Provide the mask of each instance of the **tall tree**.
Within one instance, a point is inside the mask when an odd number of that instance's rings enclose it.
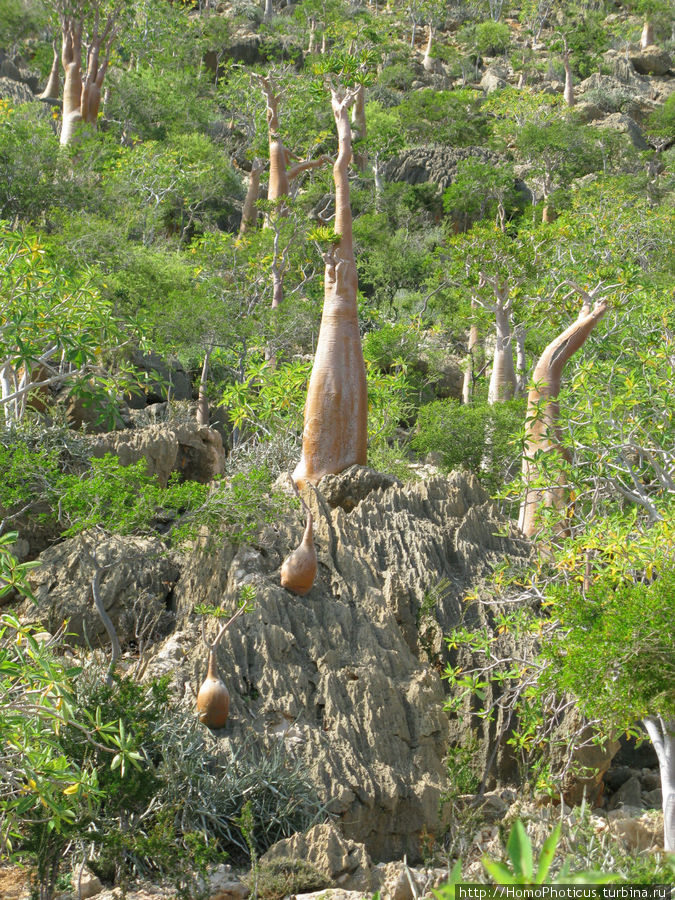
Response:
[[[556,451],[564,456],[568,455],[561,443],[557,425],[559,413],[558,398],[560,392],[563,369],[568,361],[583,345],[608,308],[606,299],[595,299],[607,291],[607,287],[601,283],[588,292],[570,281],[569,286],[582,297],[582,306],[576,321],[549,343],[536,364],[528,397],[526,420],[526,438],[522,466],[525,494],[520,508],[519,527],[529,537],[535,536],[539,530],[538,513],[542,507],[562,508],[565,501],[565,489],[559,484],[542,488],[536,485],[540,474],[537,458],[538,454]]]
[[[338,135],[338,154],[333,170],[336,196],[335,233],[333,246],[324,254],[325,274],[323,314],[305,407],[301,458],[293,474],[294,481],[299,487],[308,481],[315,484],[326,474],[337,473],[354,464],[365,464],[367,460],[367,396],[365,368],[358,323],[357,300],[358,281],[354,254],[349,182],[349,166],[352,155],[349,108],[356,98],[357,89],[342,90],[331,85],[331,102]]]

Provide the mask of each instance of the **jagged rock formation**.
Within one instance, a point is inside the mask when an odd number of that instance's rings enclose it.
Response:
[[[129,465],[143,458],[147,461],[147,470],[150,475],[156,474],[161,485],[166,487],[170,474],[177,472],[184,478],[207,484],[224,471],[225,455],[221,435],[211,428],[197,425],[196,421],[177,425],[152,425],[141,429],[107,433],[91,441],[91,453],[92,457],[102,457],[108,453],[117,454],[122,465]]]
[[[393,158],[386,166],[386,178],[390,181],[404,181],[412,185],[428,182],[436,184],[443,190],[449,186],[457,172],[457,164],[462,160],[475,157],[485,162],[496,162],[498,158],[497,154],[480,147],[456,148],[440,145],[430,145],[410,149]]]
[[[30,88],[21,82],[4,76],[0,76],[0,99],[10,100],[14,103],[23,103],[33,101],[35,98]]]
[[[24,615],[42,622],[49,631],[57,631],[64,619],[69,619],[68,631],[77,643],[90,643],[94,646],[107,639],[104,625],[94,606],[91,586],[95,568],[91,554],[95,551],[97,565],[101,567],[100,594],[104,606],[123,644],[133,639],[138,628],[155,624],[166,614],[168,598],[180,571],[168,557],[163,544],[156,538],[122,537],[102,537],[98,534],[83,534],[48,549],[39,556],[39,566],[32,571],[29,579],[38,607],[27,601],[23,608]]]
[[[448,582],[435,610],[439,630],[461,620],[463,594],[494,561],[523,552],[517,542],[497,536],[498,515],[475,479],[457,473],[403,486],[366,468],[353,467],[340,475],[328,477],[304,494],[314,517],[319,572],[313,588],[304,598],[292,598],[278,584],[278,567],[300,537],[302,523],[281,524],[263,533],[259,549],[218,547],[193,552],[172,595],[185,656],[176,678],[179,687],[198,686],[203,675],[198,629],[192,610],[197,603],[233,605],[241,584],[253,584],[257,594],[255,611],[227,632],[218,651],[219,668],[231,695],[231,713],[222,739],[238,742],[251,731],[262,739],[283,739],[288,749],[306,760],[307,771],[348,838],[364,843],[374,858],[419,857],[421,833],[440,830],[439,801],[448,784],[444,758],[451,732],[441,679],[420,643],[417,621],[421,603],[443,578]],[[147,673],[167,671],[161,646]],[[174,636],[170,658],[180,665]]]

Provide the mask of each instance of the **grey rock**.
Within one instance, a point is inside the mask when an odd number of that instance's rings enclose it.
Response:
[[[323,478],[320,484],[321,493],[330,507],[334,509],[339,507],[348,512],[352,510],[366,497],[374,491],[383,491],[402,483],[394,476],[378,472],[371,468],[354,465],[338,475],[328,475]]]
[[[27,86],[16,80],[4,76],[0,78],[0,99],[5,99],[17,104],[21,103],[32,102],[34,98],[32,91]]]
[[[582,96],[590,91],[596,92],[598,96],[607,95],[623,95],[634,99],[642,97],[650,99],[652,95],[652,90],[649,80],[636,74],[626,80],[622,80],[614,76],[602,75],[598,73],[594,73],[579,84],[576,88],[577,95]]]
[[[486,162],[496,162],[499,157],[491,151],[481,148],[454,148],[446,146],[428,145],[423,147],[411,148],[391,160],[386,166],[386,176],[388,181],[404,181],[410,184],[433,183],[444,189],[450,185],[457,171],[457,165],[459,161],[474,157]]]
[[[608,805],[608,810],[615,810],[620,807],[627,808],[625,807],[642,808],[642,803],[641,786],[638,776],[634,775],[621,785],[621,786],[611,798]]]
[[[604,118],[605,112],[595,104],[590,102],[579,102],[574,106],[575,112],[582,122],[587,124]]]
[[[650,791],[645,791],[642,795],[643,805],[648,809],[661,809],[663,804],[663,797],[661,788],[660,787]]]
[[[128,465],[144,458],[147,462],[147,470],[150,475],[156,474],[162,487],[167,485],[170,474],[177,471],[184,479],[207,483],[224,471],[225,455],[220,435],[212,429],[192,422],[178,425],[154,425],[141,429],[106,434],[92,440],[91,456],[101,457],[108,453],[117,454],[122,465]]]
[[[167,556],[163,545],[158,539],[115,536],[102,538],[99,534],[83,534],[63,542],[43,552],[39,558],[39,566],[31,571],[29,580],[38,606],[26,605],[26,611],[41,620],[48,630],[56,631],[64,619],[69,619],[70,640],[79,643],[107,643],[107,633],[93,603],[91,586],[94,569],[90,556],[95,548],[97,564],[103,568],[100,584],[101,600],[123,644],[133,638],[135,625],[139,616],[155,616],[159,620],[166,612],[168,597],[179,574],[177,566]]]
[[[638,774],[637,770],[625,765],[613,765],[604,776],[604,781],[607,788],[610,792],[614,793],[627,781]]]
[[[652,45],[643,50],[630,52],[629,57],[632,64],[638,73],[643,74],[661,76],[667,74],[670,70],[672,65],[672,61],[668,52]]]
[[[488,94],[490,94],[498,90],[501,90],[508,86],[508,82],[502,77],[492,70],[488,69],[483,75],[480,82],[480,88]]]
[[[444,826],[438,803],[448,786],[445,759],[450,733],[440,673],[426,663],[421,648],[415,647],[415,613],[429,591],[444,583],[433,614],[442,631],[468,615],[461,599],[468,588],[505,554],[523,554],[520,544],[494,535],[499,526],[494,507],[474,478],[456,473],[406,485],[384,484],[365,468],[344,473],[305,493],[313,513],[319,570],[313,590],[304,598],[292,598],[279,584],[278,566],[301,537],[303,521],[298,513],[266,530],[260,537],[261,549],[224,547],[191,555],[173,594],[179,627],[190,633],[194,604],[233,604],[242,583],[256,588],[256,610],[225,634],[217,656],[231,696],[231,714],[222,739],[239,741],[252,725],[266,739],[284,740],[289,750],[305,761],[307,773],[348,839],[365,845],[370,856],[381,859],[419,858],[423,832],[437,833]],[[185,677],[196,685],[203,676],[203,652],[195,646],[184,665]],[[350,510],[328,504],[323,492],[328,482],[337,498],[351,497]],[[340,483],[350,479],[358,489]]]
[[[73,870],[72,879],[72,883],[79,900],[88,900],[102,892],[103,886],[100,880],[86,865],[81,872],[79,866]]]
[[[369,891],[371,884],[371,873],[372,863],[364,846],[344,838],[333,822],[315,826],[306,832],[280,841],[273,845],[260,859],[263,864],[282,859],[299,859],[308,861],[324,875],[331,884],[344,890]]]
[[[649,792],[660,788],[661,782],[659,772],[649,769],[643,771],[641,778],[642,790]]]
[[[597,128],[608,129],[627,134],[634,147],[639,150],[648,150],[649,146],[636,122],[628,116],[622,113],[613,113],[597,124]]]
[[[23,81],[21,73],[16,65],[8,57],[0,63],[0,77],[10,79],[19,82]]]
[[[146,383],[145,391],[136,391],[125,397],[129,407],[137,409],[142,408],[148,404],[165,402],[169,398],[174,400],[183,401],[192,399],[192,387],[189,377],[178,360],[167,360],[155,353],[142,354],[137,350],[132,356],[132,363],[145,379]]]

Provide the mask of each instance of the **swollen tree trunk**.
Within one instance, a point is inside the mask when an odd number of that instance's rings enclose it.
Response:
[[[198,392],[197,411],[196,417],[197,421],[200,426],[208,426],[210,423],[210,414],[207,393],[207,386],[211,347],[205,353]]]
[[[269,22],[273,15],[273,0],[264,0],[264,5],[263,22]]]
[[[55,99],[59,97],[60,85],[60,79],[59,75],[61,62],[59,49],[56,41],[53,42],[53,62],[47,84],[44,90],[39,96],[40,99]]]
[[[563,57],[563,62],[565,70],[565,84],[563,97],[566,105],[571,106],[575,105],[575,99],[573,87],[573,80],[569,57],[569,53],[565,53]]]
[[[511,313],[511,304],[506,287],[499,287],[495,285],[496,302],[494,307],[496,331],[493,363],[488,392],[488,404],[493,404],[512,399],[515,393],[516,385],[516,376],[514,366],[510,317]]]
[[[99,33],[99,21],[97,13],[89,43],[86,49],[86,72],[82,74],[82,43],[83,21],[66,17],[62,18],[62,61],[65,74],[63,108],[63,117],[60,143],[64,146],[73,142],[78,126],[82,123],[96,124],[101,100],[102,87],[109,62],[111,48],[116,36],[115,23],[116,13],[111,14],[107,19],[103,30]]]
[[[535,457],[537,453],[557,451],[566,455],[561,446],[556,425],[559,413],[558,398],[561,386],[561,378],[565,364],[581,347],[604,314],[607,307],[606,301],[597,302],[591,311],[589,295],[582,293],[584,304],[576,321],[548,345],[537,362],[532,378],[533,386],[528,395],[526,419],[526,436],[522,467],[525,492],[520,511],[519,527],[529,537],[533,537],[539,529],[537,514],[541,506],[561,508],[565,501],[565,491],[558,485],[546,488],[533,487],[531,483],[537,480],[538,469]]]
[[[462,402],[466,405],[470,403],[473,397],[474,385],[476,375],[476,371],[482,367],[482,343],[479,338],[478,326],[475,323],[470,326],[466,367],[464,374],[462,393]],[[471,305],[472,315],[475,314],[477,306],[476,299],[472,298]]]
[[[352,153],[350,124],[348,110],[357,93],[353,90],[343,94],[331,88],[332,107],[338,133],[339,151],[333,170],[336,194],[335,230],[340,241],[325,255],[325,290],[323,312],[316,352],[305,405],[302,456],[292,476],[298,487],[308,481],[315,484],[326,474],[340,472],[354,464],[365,465],[367,458],[367,394],[365,368],[359,331],[357,309],[357,273],[354,257],[348,171]]]
[[[365,110],[365,90],[363,85],[359,85],[355,102],[352,111],[351,122],[352,120],[352,142],[358,141],[365,142],[367,135],[367,130]],[[354,154],[354,163],[361,172],[365,171],[367,164],[368,157],[365,149],[361,149]]]
[[[260,176],[264,167],[260,160],[255,159],[252,165],[245,199],[242,210],[242,215],[239,232],[240,237],[249,231],[255,228],[258,214],[257,203],[259,197],[260,187]]]
[[[64,19],[62,23],[62,62],[64,70],[64,85],[62,126],[60,138],[61,145],[65,146],[73,142],[78,127],[83,121],[80,108],[82,93],[81,53],[82,22],[76,22],[71,19]]]
[[[433,72],[435,67],[434,60],[431,54],[433,42],[434,32],[433,28],[429,25],[429,33],[425,53],[423,59],[423,68],[428,72]]]
[[[660,717],[651,716],[644,719],[645,727],[653,744],[658,757],[662,792],[662,803],[664,823],[664,848],[666,852],[675,852],[675,719],[664,719]]]
[[[643,50],[649,46],[654,44],[654,40],[653,25],[648,19],[644,24],[641,36],[640,47]]]

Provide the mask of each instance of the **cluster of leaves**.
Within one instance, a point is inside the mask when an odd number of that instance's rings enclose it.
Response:
[[[145,459],[123,466],[116,455],[110,454],[74,466],[68,455],[47,440],[36,445],[15,433],[0,444],[0,462],[4,464],[5,477],[0,493],[0,509],[6,523],[35,510],[43,520],[52,521],[65,537],[94,529],[121,534],[147,534],[166,530],[166,522],[171,523],[171,540],[178,545],[193,539],[205,525],[213,538],[225,534],[233,544],[252,539],[264,523],[276,520],[286,507],[287,499],[271,489],[271,476],[264,467],[253,468],[245,473],[239,472],[208,485],[181,479],[177,472],[172,475],[166,487],[161,486],[156,475],[148,475]]]
[[[70,844],[82,848],[99,874],[122,882],[131,873],[159,873],[173,878],[182,895],[190,895],[206,862],[226,855],[241,860],[250,852],[241,821],[243,807],[248,804],[253,822],[250,829],[256,852],[261,853],[274,842],[322,819],[323,810],[298,763],[289,761],[278,745],[265,750],[248,741],[224,756],[217,754],[208,734],[191,712],[178,707],[168,691],[168,677],[141,685],[128,676],[116,676],[106,684],[103,667],[66,662],[60,651],[63,631],[47,640],[7,613],[0,618],[0,722],[3,736],[0,801],[0,839],[3,851],[13,859],[32,861],[42,897],[52,897],[61,862]],[[28,566],[18,564],[7,547],[17,535],[0,538],[0,582],[29,596],[25,578]]]

